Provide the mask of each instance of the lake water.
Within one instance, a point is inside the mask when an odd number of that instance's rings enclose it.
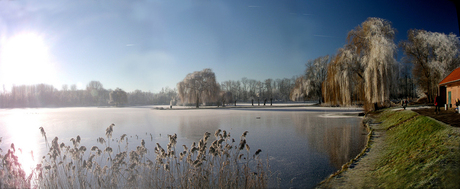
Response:
[[[133,147],[139,145],[141,139],[145,139],[147,148],[153,150],[155,143],[159,143],[164,147],[168,142],[167,134],[178,134],[178,146],[186,145],[190,146],[192,142],[198,142],[205,132],[209,132],[213,134],[215,130],[220,129],[230,132],[237,142],[244,131],[248,131],[247,140],[253,154],[258,149],[262,149],[261,157],[270,159],[271,171],[281,179],[280,187],[311,188],[337,170],[345,163],[356,156],[363,148],[366,141],[366,133],[364,128],[361,124],[362,118],[348,115],[357,115],[360,111],[355,109],[311,107],[271,108],[260,109],[256,108],[214,109],[190,110],[154,110],[149,107],[127,107],[123,108],[51,108],[29,109],[0,109],[0,137],[3,137],[0,146],[4,154],[12,142],[25,153],[32,151],[35,157],[35,162],[26,159],[22,160],[26,166],[31,166],[38,161],[45,151],[45,141],[38,128],[43,126],[50,142],[57,135],[60,141],[70,145],[70,139],[80,135],[82,139],[81,145],[94,146],[98,137],[105,137],[105,130],[110,124],[115,123],[113,137],[118,138],[124,134],[130,136],[129,140]]]

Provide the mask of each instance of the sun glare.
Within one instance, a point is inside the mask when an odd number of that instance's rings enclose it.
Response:
[[[56,81],[55,78],[56,75],[54,66],[50,57],[47,46],[42,37],[33,33],[22,33],[9,38],[5,43],[1,44],[0,55],[0,83],[11,85],[13,84],[18,85],[26,84],[26,85],[42,83],[51,84]]]
[[[40,141],[38,128],[42,120],[42,115],[37,113],[32,113],[28,110],[18,110],[13,113],[3,118],[4,128],[1,129],[3,133],[3,137],[5,140],[3,145],[8,145],[4,146],[4,154],[7,148],[13,143],[16,151],[15,155],[18,156],[18,160],[26,174],[28,176],[40,161],[41,149],[38,142],[36,141]]]

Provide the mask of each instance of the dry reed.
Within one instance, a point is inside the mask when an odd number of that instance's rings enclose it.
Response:
[[[152,155],[146,146],[146,142],[143,138],[135,150],[128,151],[128,138],[125,133],[117,141],[119,145],[113,149],[110,145],[115,124],[111,124],[106,130],[106,138],[99,137],[96,144],[88,152],[85,146],[80,146],[81,136],[71,139],[71,146],[64,143],[59,144],[59,138],[55,137],[49,145],[44,127],[40,127],[40,132],[45,139],[46,145],[49,150],[40,163],[27,175],[18,158],[17,152],[13,143],[6,154],[0,154],[2,161],[0,165],[0,188],[131,188],[266,188],[269,177],[268,161],[263,162],[259,155],[262,149],[258,149],[251,157],[249,146],[246,142],[247,131],[243,133],[238,146],[228,132],[219,129],[214,134],[215,139],[207,146],[211,134],[206,132],[198,144],[194,142],[189,148],[183,144],[183,150],[176,151],[177,135],[168,135],[169,141],[165,149],[157,142]],[[125,141],[124,148],[120,145]],[[154,140],[150,133],[151,141]],[[246,152],[242,151],[246,147]]]

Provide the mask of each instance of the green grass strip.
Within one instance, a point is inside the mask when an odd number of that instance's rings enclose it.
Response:
[[[418,115],[417,113],[409,110],[401,111],[394,110],[390,109],[391,110],[382,111],[384,112],[380,113],[379,117],[377,120],[378,122],[382,122],[381,127],[385,129],[396,126],[396,125],[408,120]]]
[[[417,113],[410,111],[397,111],[387,110],[380,114],[378,120],[382,121],[383,128],[393,128],[387,132],[387,147],[382,157],[379,161],[376,169],[373,174],[377,177],[381,187],[386,188],[458,188],[460,184],[460,135],[449,126],[424,116],[413,116]],[[397,124],[397,127],[391,127]]]

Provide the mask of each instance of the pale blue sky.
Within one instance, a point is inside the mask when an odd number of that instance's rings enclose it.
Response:
[[[119,0],[82,0],[76,1],[66,0],[52,1],[0,0],[0,49],[7,46],[9,39],[25,33],[32,33],[40,38],[47,49],[50,72],[42,71],[43,74],[27,74],[27,79],[13,79],[22,75],[16,71],[9,72],[6,59],[0,59],[0,85],[10,86],[12,82],[16,84],[53,81],[53,85],[60,89],[62,84],[79,84],[82,88],[91,80],[100,81],[107,90],[119,87],[127,91],[139,90],[157,92],[168,85],[171,89],[189,73],[209,67],[214,71],[219,82],[227,80],[238,80],[244,77],[258,80],[282,78],[303,74],[306,61],[328,54],[332,55],[346,43],[347,32],[353,29],[369,17],[379,17],[389,20],[398,31],[396,42],[406,39],[407,30],[413,28],[445,33],[459,33],[455,8],[449,0],[431,1],[366,1],[355,0],[347,1],[235,0],[220,1],[202,0],[137,1]],[[25,64],[21,69],[34,68]],[[6,51],[0,51],[0,56],[4,55]]]

